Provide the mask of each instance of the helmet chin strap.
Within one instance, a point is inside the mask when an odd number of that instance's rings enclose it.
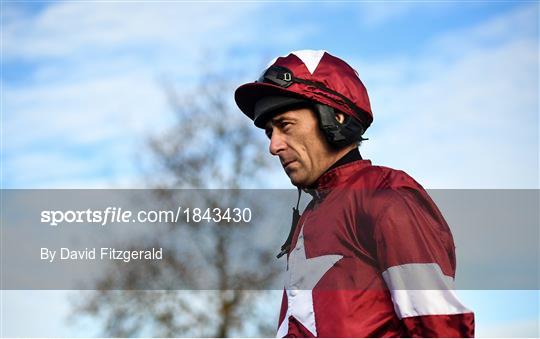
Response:
[[[296,207],[293,207],[293,210],[291,226],[289,234],[287,239],[283,245],[281,246],[280,253],[275,257],[279,258],[289,252],[292,241],[293,236],[299,220],[301,216],[299,212],[299,205],[301,194],[301,188],[297,186],[298,190],[298,198]]]

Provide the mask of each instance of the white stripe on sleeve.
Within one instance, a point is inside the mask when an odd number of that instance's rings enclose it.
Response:
[[[427,315],[443,315],[467,313],[471,311],[464,306],[458,299],[454,289],[454,278],[444,275],[439,265],[435,263],[425,263],[423,264],[407,264],[390,267],[382,273],[382,275],[390,291],[396,313],[400,319],[408,317]]]

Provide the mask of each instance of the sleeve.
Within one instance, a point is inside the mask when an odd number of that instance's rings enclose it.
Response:
[[[422,189],[407,188],[398,190],[394,189],[382,192],[377,199],[380,208],[375,220],[374,236],[378,263],[384,280],[390,292],[395,311],[407,330],[410,337],[474,337],[474,313],[463,305],[458,299],[454,289],[455,265],[455,248],[450,230],[442,215],[426,192]]]

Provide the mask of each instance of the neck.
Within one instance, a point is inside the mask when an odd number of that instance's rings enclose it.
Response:
[[[350,147],[352,148],[347,148],[341,151],[336,158],[336,162],[335,160],[332,165],[325,171],[325,173],[335,168],[353,161],[360,160],[362,160],[362,158],[357,147]]]
[[[336,155],[335,160],[321,175],[322,176],[335,168],[357,160],[362,160],[362,158],[357,147],[349,147],[351,148],[346,148],[342,150]],[[317,185],[318,179],[313,183],[302,188],[307,189],[314,189]]]

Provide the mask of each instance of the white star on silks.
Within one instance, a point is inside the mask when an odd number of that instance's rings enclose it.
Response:
[[[286,290],[288,304],[287,311],[283,321],[280,325],[276,337],[283,337],[288,333],[289,317],[292,316],[296,319],[315,336],[317,336],[312,290],[319,281],[332,266],[344,256],[340,255],[326,255],[307,259],[304,245],[303,224],[296,244],[296,245],[289,255],[287,275],[285,290]]]

